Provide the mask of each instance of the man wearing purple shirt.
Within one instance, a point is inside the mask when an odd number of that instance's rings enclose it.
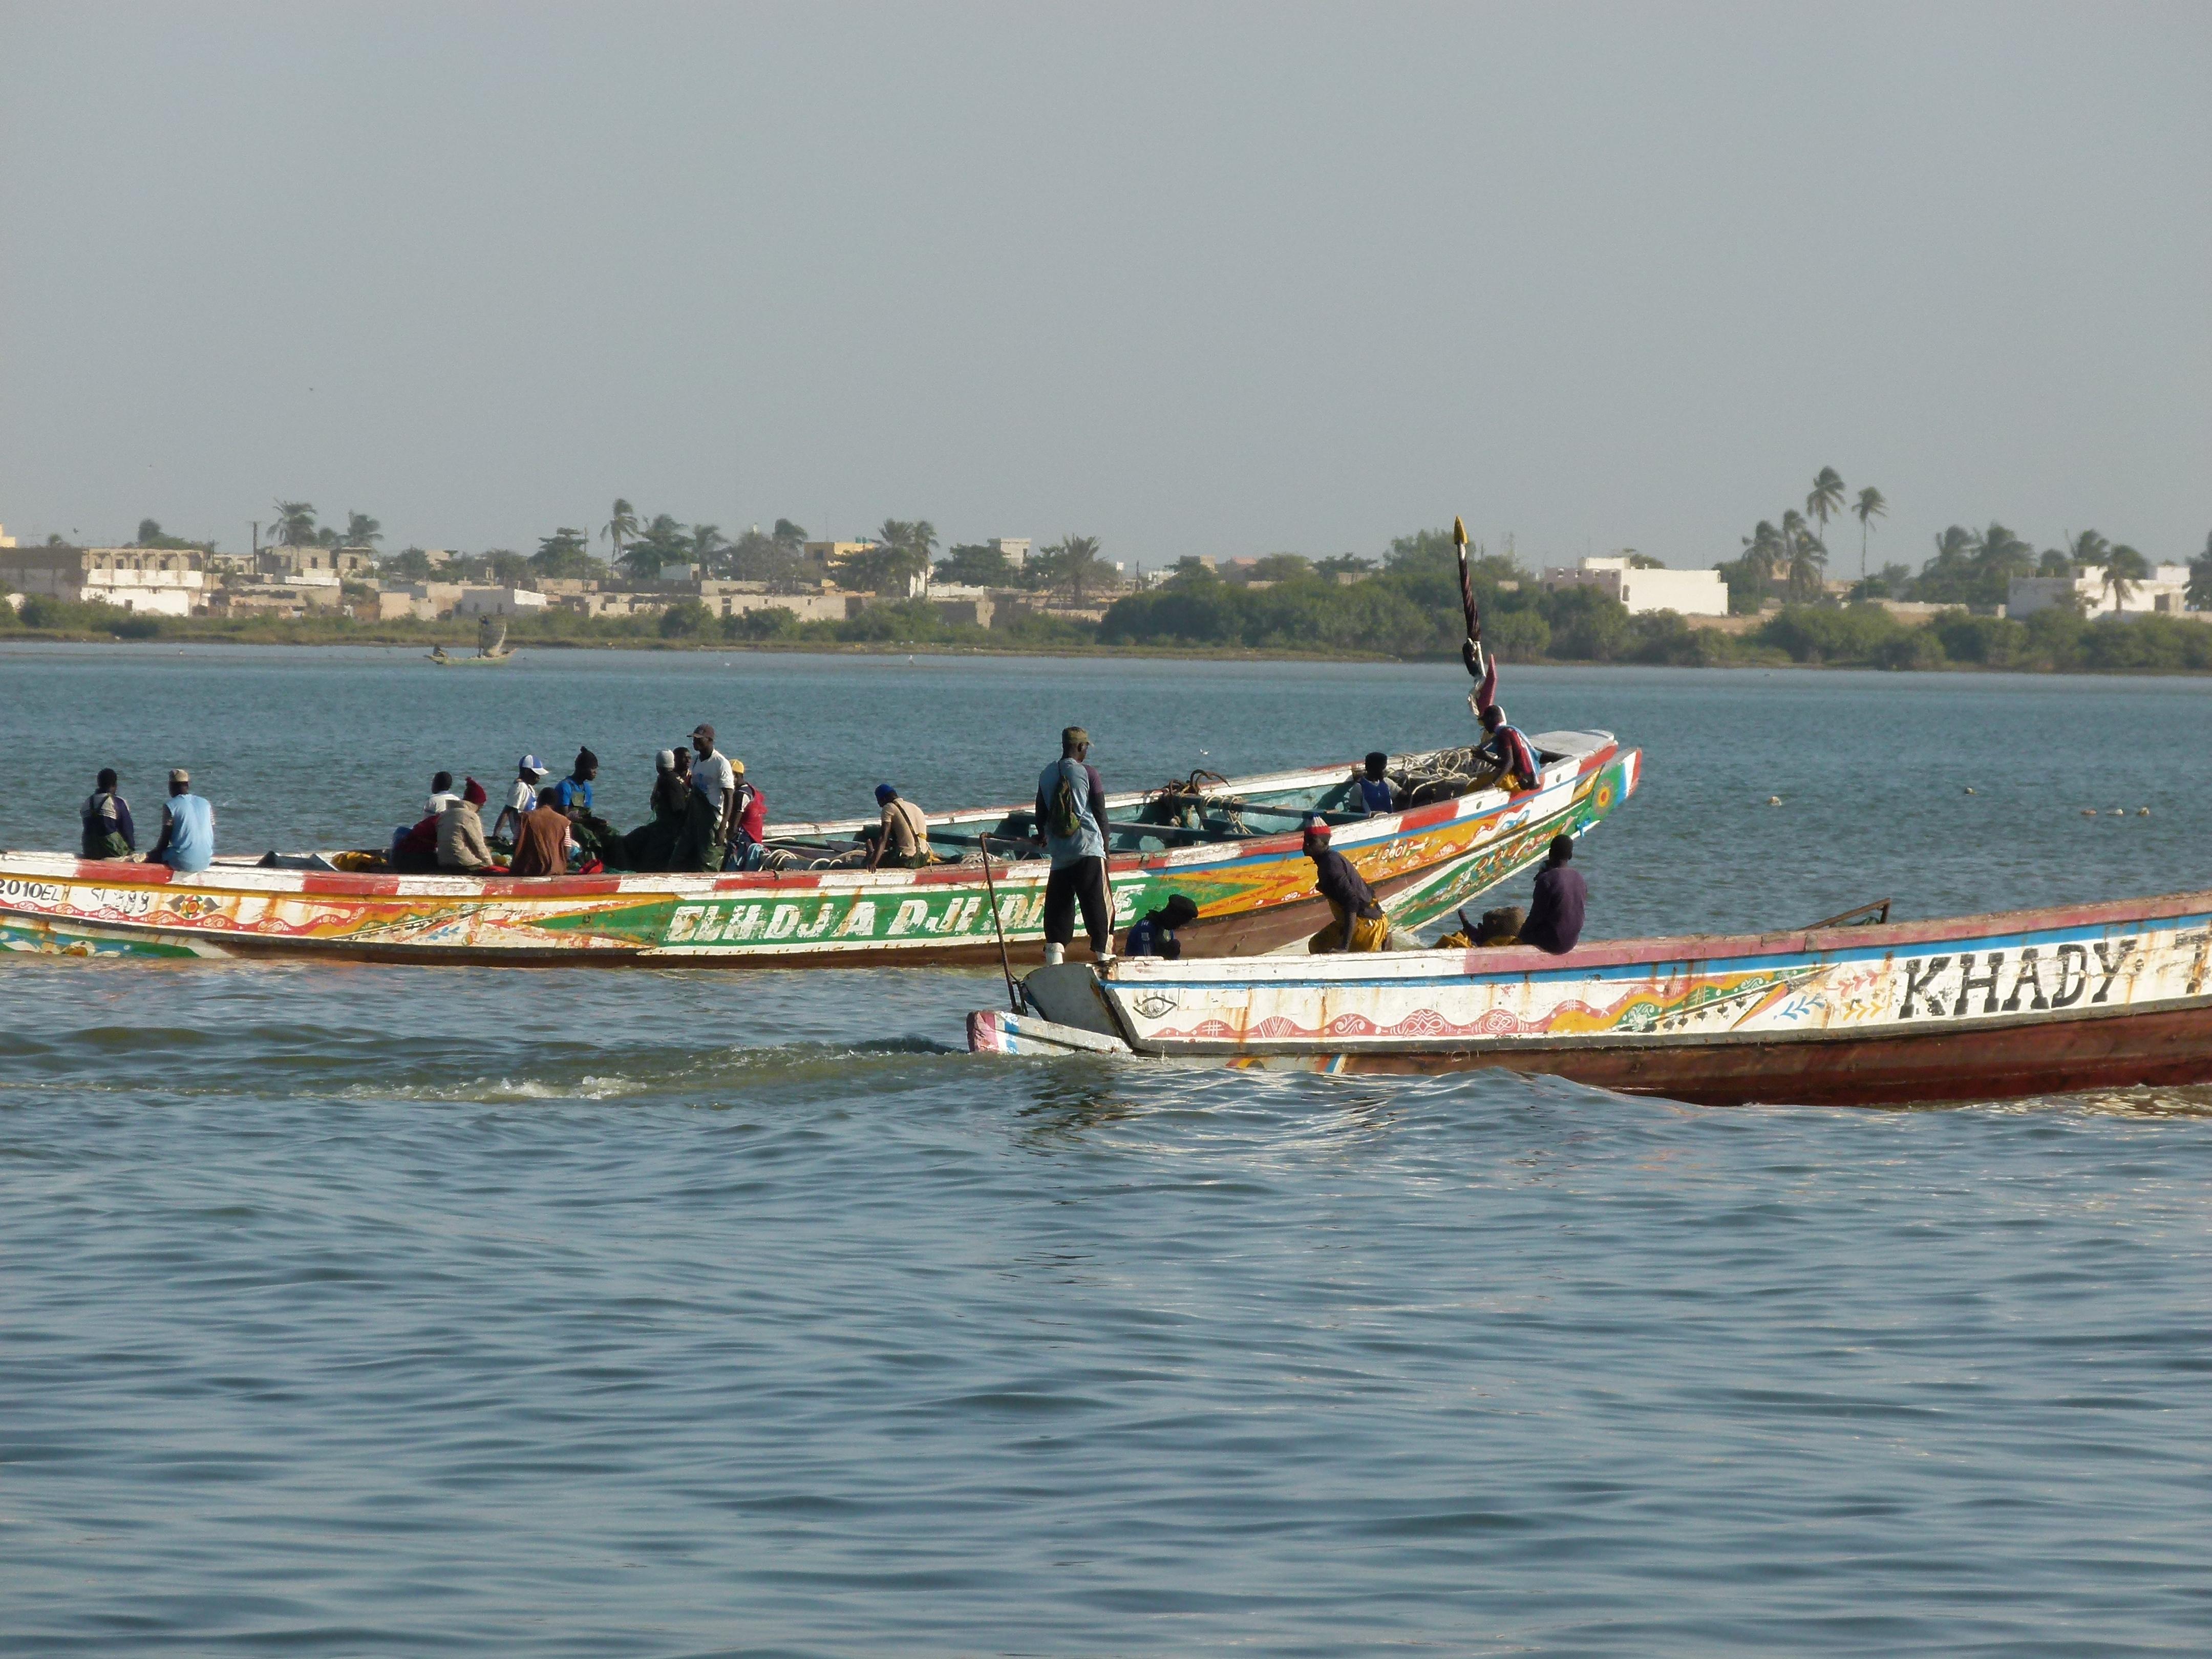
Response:
[[[1583,878],[1571,866],[1573,840],[1562,833],[1552,840],[1547,867],[1537,876],[1532,904],[1519,933],[1519,942],[1555,954],[1566,954],[1577,943],[1584,919],[1586,890]]]

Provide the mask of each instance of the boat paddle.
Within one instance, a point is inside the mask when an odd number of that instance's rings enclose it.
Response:
[[[1011,1012],[1018,1015],[1023,1010],[1020,996],[1012,969],[990,865],[989,836],[986,834],[979,836],[984,876],[1003,972],[1009,994]]]

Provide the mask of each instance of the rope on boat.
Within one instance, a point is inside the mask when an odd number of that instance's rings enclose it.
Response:
[[[1164,826],[1201,830],[1203,817],[1209,811],[1224,817],[1233,835],[1250,834],[1243,817],[1247,803],[1239,796],[1213,793],[1218,788],[1225,788],[1230,781],[1223,775],[1200,769],[1193,770],[1187,778],[1171,781],[1146,794],[1144,809],[1162,808],[1170,815],[1162,821]]]

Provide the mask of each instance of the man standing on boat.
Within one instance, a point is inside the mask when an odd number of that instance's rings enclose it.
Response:
[[[191,793],[189,770],[179,767],[169,773],[169,799],[164,805],[163,823],[160,836],[148,857],[148,863],[164,864],[181,874],[205,870],[214,856],[214,811],[210,802]]]
[[[1551,841],[1547,865],[1536,878],[1534,900],[1519,932],[1518,942],[1555,954],[1566,954],[1577,945],[1583,924],[1587,896],[1583,878],[1571,866],[1574,844],[1571,837],[1562,832]]]
[[[1370,886],[1348,859],[1333,848],[1331,827],[1325,819],[1316,816],[1308,822],[1303,836],[1303,851],[1316,866],[1316,890],[1329,904],[1333,921],[1308,939],[1310,954],[1380,951],[1389,948],[1389,927],[1386,916]]]
[[[692,770],[692,787],[707,803],[713,813],[713,843],[717,848],[726,845],[734,799],[735,774],[729,760],[716,749],[714,727],[704,721],[696,727],[690,738],[695,757]]]
[[[1043,906],[1047,964],[1063,962],[1066,947],[1073,942],[1074,914],[1079,904],[1094,958],[1110,955],[1112,940],[1112,907],[1105,872],[1107,808],[1102,776],[1086,763],[1090,741],[1086,729],[1072,726],[1062,732],[1062,757],[1042,774],[1035,802],[1036,830],[1052,863]]]

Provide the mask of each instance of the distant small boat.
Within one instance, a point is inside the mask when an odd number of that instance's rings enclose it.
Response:
[[[477,653],[474,656],[453,656],[447,653],[441,645],[434,647],[428,659],[441,666],[493,665],[511,660],[517,653],[506,647],[507,623],[503,618],[483,617],[479,623]]]
[[[2212,891],[2138,900],[1875,926],[1832,926],[1752,936],[1694,936],[1587,944],[1563,957],[1522,947],[1197,962],[1124,957],[1099,975],[1078,963],[1042,969],[1024,981],[1029,1012],[980,1012],[969,1017],[970,1049],[1000,1054],[1109,1054],[1297,1071],[1443,1073],[1490,1068],[1549,1074],[1607,1089],[1710,1104],[1771,1103],[1866,1104],[2006,1098],[2100,1088],[2212,1082]]]

